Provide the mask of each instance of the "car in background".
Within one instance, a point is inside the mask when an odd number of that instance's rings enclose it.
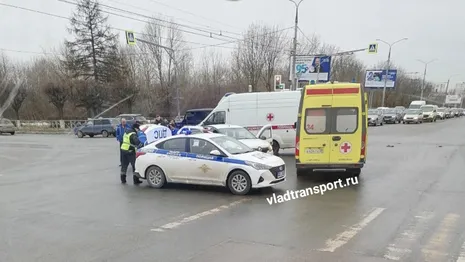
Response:
[[[390,123],[394,124],[401,123],[402,119],[402,115],[400,114],[398,110],[391,108],[393,109],[386,109],[384,113],[384,122],[386,123]]]
[[[242,126],[225,124],[215,125],[205,126],[208,130],[214,133],[218,133],[226,135],[233,137],[246,145],[251,148],[255,150],[260,152],[273,154],[272,142],[270,143],[265,136],[261,136],[260,132],[257,136],[256,136]]]
[[[434,122],[436,122],[437,118],[437,109],[438,107],[434,105],[424,105],[420,108],[423,112],[423,121]]]
[[[115,136],[116,134],[116,128],[120,123],[118,119],[114,118],[100,118],[98,119],[92,119],[88,120],[85,124],[77,128],[77,135],[80,139],[86,136],[92,137],[91,138],[97,135],[100,135],[104,137],[109,137],[110,135]]]
[[[182,120],[177,122],[175,121],[177,129],[187,125],[191,125],[192,126],[200,124],[213,110],[213,108],[200,108],[198,109],[193,109],[187,110]]]
[[[420,109],[407,109],[405,115],[403,119],[403,124],[408,124],[412,123],[419,124],[423,123],[423,111]]]
[[[371,125],[376,126],[380,125],[382,126],[384,122],[384,114],[383,116],[382,110],[376,109],[369,109],[368,112],[368,123],[369,127]]]
[[[450,108],[445,108],[445,118],[448,119],[453,117],[452,109]]]
[[[141,114],[121,114],[116,117],[116,118],[120,123],[122,118],[125,118],[126,120],[126,121],[129,125],[133,125],[134,123],[138,122],[142,125],[145,124],[149,124],[149,121]]]
[[[7,133],[14,135],[16,131],[16,128],[12,121],[6,118],[0,118],[0,134]]]
[[[394,109],[398,109],[402,111],[404,111],[406,108],[403,106],[398,106],[394,107]]]
[[[446,109],[445,107],[441,107],[437,109],[437,114],[439,119],[444,120],[446,117],[445,112],[446,114]]]
[[[464,109],[462,108],[458,108],[459,117],[464,115]]]
[[[151,188],[162,188],[168,183],[182,183],[221,186],[228,188],[234,195],[246,195],[254,188],[263,188],[276,186],[286,181],[286,168],[284,160],[276,156],[255,151],[234,138],[222,134],[205,133],[201,134],[175,135],[158,141],[138,150],[136,154],[135,175],[140,178],[146,180]]]

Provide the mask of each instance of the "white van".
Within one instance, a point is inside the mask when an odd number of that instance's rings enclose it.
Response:
[[[230,93],[225,95],[214,109],[199,125],[206,126],[204,125],[226,124],[243,126],[256,135],[264,126],[269,125],[272,130],[273,148],[274,153],[278,155],[279,149],[295,148],[295,131],[294,124],[297,120],[298,110],[301,95],[301,91],[284,91],[280,92],[257,92],[232,94]]]
[[[426,101],[418,100],[416,101],[412,101],[410,104],[409,109],[420,109],[422,105],[423,106],[426,105]]]

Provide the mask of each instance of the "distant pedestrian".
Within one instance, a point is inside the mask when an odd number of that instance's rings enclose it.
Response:
[[[162,124],[163,121],[160,115],[156,115],[156,117],[154,123],[157,124]]]
[[[143,146],[139,139],[137,134],[140,130],[140,124],[135,123],[131,128],[126,130],[125,134],[123,136],[123,142],[120,148],[122,156],[122,163],[120,175],[121,183],[126,184],[126,175],[129,164],[131,164],[133,173],[133,181],[135,185],[142,183],[138,177],[136,177],[135,172],[136,150]]]
[[[119,143],[119,147],[120,149],[123,142],[123,138],[126,129],[130,129],[131,127],[127,122],[125,118],[122,118],[121,120],[121,124],[117,126],[116,131],[116,138]],[[122,157],[121,150],[119,150],[120,152],[120,167],[122,164]]]

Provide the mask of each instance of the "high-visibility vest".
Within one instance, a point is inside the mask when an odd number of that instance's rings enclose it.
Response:
[[[129,150],[131,146],[135,147],[136,146],[132,145],[130,139],[131,135],[135,134],[135,132],[130,132],[132,133],[125,133],[123,137],[122,145],[121,146],[121,150],[128,151],[129,151]]]

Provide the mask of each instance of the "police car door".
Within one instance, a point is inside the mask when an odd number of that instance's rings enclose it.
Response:
[[[189,138],[189,149],[188,155],[191,160],[189,164],[190,170],[189,180],[195,181],[195,183],[204,184],[222,185],[225,179],[228,168],[228,164],[223,162],[223,157],[219,156],[210,155],[210,152],[214,150],[218,150],[221,152],[217,147],[210,142],[206,140],[197,138]]]

